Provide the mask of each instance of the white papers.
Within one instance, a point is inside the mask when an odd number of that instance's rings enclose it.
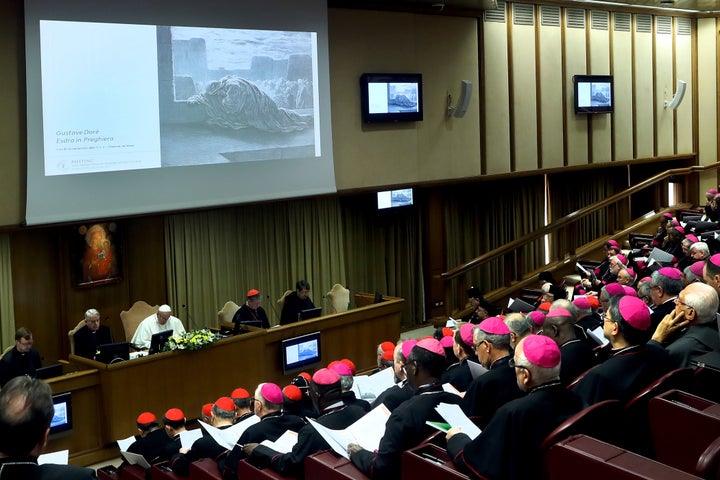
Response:
[[[473,380],[487,372],[488,370],[480,364],[469,360],[467,361]]]
[[[126,451],[129,447],[129,446],[136,441],[135,436],[131,436],[124,439],[118,439],[117,442],[120,450],[122,451]]]
[[[204,428],[219,445],[231,451],[242,434],[246,429],[260,421],[259,417],[254,415],[226,429],[220,429],[199,420],[200,425]]]
[[[356,397],[370,402],[374,401],[382,392],[395,385],[394,371],[393,368],[386,368],[370,376],[355,376],[352,389],[355,393]]]
[[[473,440],[482,432],[463,412],[459,405],[451,404],[441,403],[435,408],[451,427],[458,427]]]
[[[120,451],[121,455],[131,466],[136,464],[140,466],[145,469],[150,468],[150,464],[147,461],[143,456],[143,455],[125,451]]]
[[[443,383],[442,387],[444,391],[450,393],[455,394],[462,397],[464,396],[464,393],[462,393],[453,386],[452,384],[448,383]]]
[[[291,452],[298,439],[298,434],[292,430],[288,430],[280,436],[276,441],[264,440],[260,444],[268,447],[278,452],[285,454]]]
[[[354,443],[358,444],[365,449],[371,451],[377,450],[381,439],[385,432],[385,425],[390,413],[386,406],[382,404],[376,407],[371,411],[344,430],[335,430],[325,427],[312,419],[308,418],[309,422],[328,443],[335,452],[344,457],[350,459],[347,451],[347,447],[350,443]]]
[[[457,320],[456,320],[451,317],[448,317],[450,318],[446,321],[446,325],[445,326],[449,328],[456,328],[457,326]]]
[[[190,449],[193,443],[198,439],[202,437],[202,429],[186,430],[180,433],[181,446],[184,448]]]
[[[673,259],[673,255],[660,249],[655,246],[649,256],[650,259],[653,259],[660,263],[672,263]]]
[[[603,335],[603,325],[601,325],[594,329],[595,330],[586,329],[587,335],[600,345],[607,345],[610,341]]]
[[[61,450],[61,451],[45,453],[38,456],[37,463],[40,465],[46,464],[50,464],[67,465],[69,458],[69,450]]]
[[[592,272],[583,267],[579,262],[576,262],[576,268],[582,272],[584,276],[589,277],[595,277],[594,272]]]

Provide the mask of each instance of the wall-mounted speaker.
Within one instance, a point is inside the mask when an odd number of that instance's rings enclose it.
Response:
[[[453,107],[452,103],[452,99],[450,95],[448,95],[448,106],[447,113],[448,117],[462,118],[465,114],[469,106],[472,95],[472,82],[468,80],[461,80],[461,90],[459,98],[457,102]]]
[[[684,97],[686,89],[686,82],[678,79],[678,84],[675,93],[671,101],[665,101],[664,104],[665,109],[669,109],[673,110],[678,108]]]

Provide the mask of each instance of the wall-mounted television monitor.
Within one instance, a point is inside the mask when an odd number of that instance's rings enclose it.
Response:
[[[173,329],[160,332],[152,335],[151,339],[151,343],[148,354],[160,353],[165,345],[173,334]]]
[[[573,75],[574,93],[574,106],[576,115],[577,114],[613,113],[614,98],[613,76],[609,75]]]
[[[129,342],[118,342],[120,343],[103,344],[98,346],[98,354],[94,357],[97,361],[109,364],[130,359],[129,358]]]
[[[403,189],[377,192],[377,202],[379,210],[398,207],[409,206],[413,205],[413,188]]]
[[[300,336],[282,340],[281,344],[282,356],[282,364],[283,374],[294,373],[304,368],[321,363],[321,341],[320,332],[315,332]]]
[[[422,83],[422,74],[365,73],[360,78],[362,122],[367,123],[398,122],[414,122],[423,120]]]
[[[71,395],[70,391],[65,393],[57,394],[52,397],[54,410],[54,414],[50,426],[50,436],[54,437],[64,433],[69,433],[72,429],[72,408]]]

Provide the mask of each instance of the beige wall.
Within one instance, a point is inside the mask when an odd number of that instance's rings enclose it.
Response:
[[[509,3],[496,21],[487,21],[488,11],[480,19],[331,8],[329,15],[330,63],[333,137],[336,179],[339,191],[409,183],[441,181],[482,175],[511,173],[658,156],[688,154],[697,149],[703,165],[717,160],[717,19],[699,20]],[[6,68],[0,69],[4,106],[0,114],[0,227],[21,224],[24,215],[25,149],[24,72],[21,0],[12,0],[0,6],[0,61]],[[365,126],[361,123],[358,78],[364,72],[390,72],[422,72],[424,85],[425,121],[406,124]],[[575,115],[572,108],[572,77],[573,73],[615,74],[616,114],[591,116]],[[473,81],[473,97],[467,115],[463,119],[446,118],[447,94],[457,97],[462,79]],[[676,112],[665,110],[662,103],[673,94],[677,78],[689,82],[685,100]],[[616,30],[617,20],[630,20],[630,32]],[[689,21],[690,34],[680,34],[678,25]],[[713,177],[703,178],[701,190],[716,183]],[[568,20],[582,20],[581,28],[569,28]],[[638,24],[650,25],[649,32],[637,32]],[[670,33],[663,33],[659,25],[670,25]]]

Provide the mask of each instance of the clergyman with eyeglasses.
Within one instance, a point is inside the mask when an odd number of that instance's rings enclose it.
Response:
[[[33,339],[32,332],[24,327],[20,327],[15,334],[15,345],[11,350],[4,354],[0,362],[0,386],[4,385],[12,378],[25,375],[30,377],[34,377],[37,371],[41,366],[41,357],[38,351],[33,348]]]

